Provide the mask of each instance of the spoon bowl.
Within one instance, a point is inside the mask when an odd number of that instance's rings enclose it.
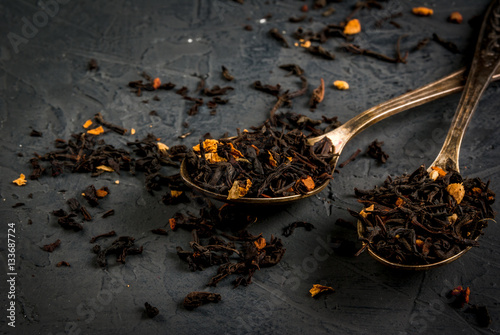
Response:
[[[304,194],[297,194],[288,196],[268,198],[254,198],[240,197],[242,198],[228,200],[226,195],[216,193],[201,187],[192,181],[186,166],[186,161],[183,160],[180,167],[180,174],[186,184],[193,189],[207,196],[220,201],[233,203],[236,204],[244,204],[267,205],[277,205],[289,203],[303,199],[317,194],[329,185],[329,179],[311,191]],[[338,160],[337,156],[334,160]]]
[[[417,265],[411,265],[403,264],[392,262],[382,257],[373,249],[369,243],[363,241],[363,248],[365,248],[371,257],[382,264],[390,267],[398,269],[415,271],[426,270],[432,269],[452,262],[456,260],[461,257],[471,249],[472,249],[472,246],[469,246],[453,256],[443,260],[433,263]],[[360,238],[364,237],[365,233],[364,227],[361,221],[357,220],[357,233]],[[475,240],[477,241],[479,238],[478,236]]]

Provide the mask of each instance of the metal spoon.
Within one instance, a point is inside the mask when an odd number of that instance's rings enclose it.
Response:
[[[432,171],[431,167],[438,167],[446,171],[450,171],[454,170],[459,172],[459,153],[462,139],[470,120],[485,89],[499,69],[500,61],[500,0],[493,0],[488,8],[481,29],[475,51],[474,56],[463,92],[442,149],[433,163],[429,167],[428,172]],[[452,262],[460,257],[472,248],[470,246],[454,256],[436,263],[421,265],[404,265],[391,262],[377,255],[369,244],[367,249],[371,256],[380,262],[386,265],[397,268],[416,270],[428,269]],[[363,229],[360,221],[358,221],[358,234],[362,237]]]

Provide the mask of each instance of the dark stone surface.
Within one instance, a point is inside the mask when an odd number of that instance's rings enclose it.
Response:
[[[325,46],[337,54],[334,62],[317,58],[296,47],[284,49],[266,33],[275,26],[290,38],[297,26],[318,29],[325,23],[339,23],[348,13],[355,0],[332,4],[337,12],[327,19],[313,9],[306,14],[314,20],[292,25],[287,18],[301,15],[300,7],[313,1],[247,1],[242,5],[232,1],[66,1],[48,8],[53,16],[41,14],[41,5],[55,2],[47,1],[1,1],[0,6],[0,137],[1,255],[5,264],[7,223],[16,223],[16,329],[7,326],[5,315],[0,318],[2,332],[32,334],[193,334],[197,332],[211,334],[278,333],[282,334],[339,333],[345,334],[492,333],[500,332],[498,223],[491,222],[478,246],[454,263],[427,272],[409,273],[392,270],[377,263],[365,253],[355,259],[330,253],[329,241],[341,237],[356,241],[355,232],[334,224],[338,218],[352,220],[345,209],[361,209],[353,196],[353,188],[371,188],[389,176],[413,171],[421,164],[430,164],[438,153],[460,95],[454,95],[389,118],[363,132],[346,146],[340,162],[360,147],[363,151],[375,138],[383,142],[390,159],[383,166],[363,154],[346,166],[322,194],[289,206],[257,211],[259,219],[250,229],[253,234],[281,235],[282,228],[295,221],[310,221],[317,228],[309,232],[299,229],[284,241],[287,251],[280,265],[258,271],[251,286],[233,289],[229,279],[212,288],[204,287],[216,268],[191,273],[175,252],[175,246],[188,247],[189,233],[177,232],[164,236],[154,235],[149,230],[165,226],[176,211],[198,211],[195,202],[168,207],[161,203],[162,192],[147,193],[141,176],[105,174],[93,179],[88,175],[66,173],[56,178],[45,176],[20,188],[11,182],[22,173],[30,175],[29,157],[52,150],[55,138],[68,139],[71,134],[82,131],[81,125],[99,111],[109,121],[137,131],[135,135],[104,134],[106,142],[122,148],[126,142],[153,133],[169,146],[177,144],[194,145],[207,131],[216,136],[262,123],[267,118],[274,98],[249,88],[255,80],[297,88],[296,78],[286,76],[277,66],[294,62],[305,69],[310,93],[323,77],[327,84],[326,97],[314,113],[308,112],[308,97],[297,98],[291,110],[314,117],[337,115],[342,122],[374,105],[446,75],[467,64],[464,54],[453,54],[433,42],[420,51],[410,53],[407,64],[392,64],[339,51],[342,39],[330,39]],[[472,50],[475,33],[467,21],[484,10],[489,1],[426,1],[436,14],[425,18],[413,16],[410,9],[424,2],[387,0],[382,10],[363,10],[357,15],[364,28],[353,43],[393,56],[397,37],[406,33],[401,50],[409,49],[433,33],[456,43],[461,51]],[[493,83],[487,90],[465,136],[459,161],[463,175],[490,179],[492,190],[500,192],[498,117],[500,85]],[[219,75],[222,64],[235,76],[229,104],[219,107],[214,117],[203,107],[197,116],[186,115],[191,103],[172,92],[155,92],[162,100],[153,102],[151,92],[138,99],[126,85],[143,71],[194,90],[199,80],[193,75],[208,75],[208,85],[226,85]],[[109,186],[111,193],[98,207],[89,209],[96,217],[79,232],[62,230],[51,211],[66,207],[68,198],[76,197],[89,185]],[[110,259],[107,271],[96,266],[90,237],[110,230],[136,237],[136,244],[145,246],[143,255],[131,256],[123,266]],[[488,329],[478,327],[470,316],[449,306],[445,293],[458,284],[471,287],[471,303],[487,306],[493,320]],[[187,312],[182,306],[183,298],[191,291],[206,290],[222,294],[222,301]],[[386,22],[380,29],[373,25],[378,19],[402,10],[401,30]],[[308,291],[316,282],[334,287],[336,292],[313,300]],[[161,313],[152,320],[144,315],[145,301],[158,308]],[[447,16],[456,9],[465,17],[461,25],[446,22]],[[330,84],[336,79],[349,81],[351,90],[337,91]],[[40,247],[60,239],[62,244],[52,253],[43,252]],[[7,313],[7,287],[0,285],[3,315]],[[86,71],[89,59],[97,59],[99,71]],[[17,47],[9,39],[13,33],[24,39]],[[103,220],[99,215],[112,208],[116,214]],[[35,21],[39,26],[36,32],[22,27]],[[42,137],[29,137],[32,128],[43,133]],[[62,260],[69,262],[72,267],[55,267]],[[183,141],[176,137],[189,131],[193,133]],[[253,32],[242,29],[246,24],[253,25]],[[4,284],[7,270],[4,266],[1,275]],[[149,116],[151,110],[157,111],[158,116]],[[26,205],[13,209],[18,202]],[[97,243],[108,244],[112,238]],[[273,17],[261,21],[269,13]]]

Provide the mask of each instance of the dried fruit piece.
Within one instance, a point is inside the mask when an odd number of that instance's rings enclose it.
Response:
[[[450,224],[454,224],[457,220],[458,219],[458,215],[455,213],[453,214],[452,215],[447,217],[447,219]]]
[[[276,167],[278,166],[278,164],[276,160],[274,158],[271,152],[268,149],[269,158],[269,162],[271,166]]]
[[[347,90],[349,89],[349,85],[346,81],[336,80],[333,84],[337,89],[342,90]]]
[[[318,284],[314,284],[312,288],[310,290],[311,296],[314,297],[317,295],[321,293],[328,292],[334,292],[334,289],[331,287]]]
[[[101,188],[97,190],[96,191],[96,196],[99,198],[103,198],[109,194],[109,189],[108,191],[107,187],[102,187],[104,188]]]
[[[302,178],[300,179],[300,183],[304,186],[307,191],[311,191],[315,188],[315,184],[314,181],[311,176],[307,176],[306,178]]]
[[[244,156],[241,152],[234,147],[233,143],[228,143],[231,148],[231,155],[233,155],[233,157],[238,158],[243,158]]]
[[[101,126],[98,127],[87,131],[88,134],[95,135],[99,135],[103,133],[104,131],[103,127]]]
[[[358,19],[353,19],[349,21],[348,21],[345,27],[344,28],[344,34],[349,35],[353,35],[359,33],[361,30],[361,25]]]
[[[171,230],[175,231],[176,227],[176,222],[175,218],[170,218],[169,221],[169,225],[171,229]]]
[[[293,44],[298,47],[299,46],[305,48],[309,48],[311,45],[311,41],[309,40],[300,39],[298,43]]]
[[[266,242],[265,238],[261,237],[260,237],[255,241],[254,242],[254,243],[257,248],[257,249],[261,250],[262,249],[266,246]]]
[[[233,185],[230,190],[229,190],[227,199],[229,200],[234,199],[238,199],[246,195],[252,184],[251,180],[247,179],[245,185],[241,187],[241,182],[237,180],[233,183]]]
[[[21,173],[19,178],[13,181],[13,183],[17,184],[18,186],[22,186],[26,184],[27,182],[26,178],[25,180],[25,175]]]
[[[101,166],[96,167],[96,169],[101,170],[108,172],[114,172],[114,169],[110,167],[103,165],[99,165]]]
[[[221,299],[221,295],[216,293],[204,292],[190,292],[185,298],[183,304],[186,309],[191,310],[192,310],[204,304],[211,303],[216,303],[220,301]]]
[[[212,152],[216,152],[217,150],[217,146],[219,143],[220,142],[214,139],[207,139],[201,144],[203,144],[203,148],[207,153]],[[200,144],[194,146],[193,149],[195,152],[200,152]]]
[[[463,19],[462,15],[458,12],[452,12],[449,17],[448,20],[450,22],[459,24],[462,23]]]
[[[431,169],[438,172],[439,174],[439,176],[444,177],[447,173],[447,172],[443,170],[443,169],[436,166],[432,166],[434,167],[431,167]]]
[[[459,307],[463,307],[464,305],[469,303],[470,291],[470,287],[464,288],[462,286],[458,286],[451,290],[450,295],[456,297],[456,301],[453,303]]]
[[[160,142],[157,142],[158,150],[159,148],[160,152],[165,153],[169,150],[169,147],[166,145]]]
[[[372,205],[368,207],[363,209],[364,210],[361,210],[359,214],[363,217],[365,218],[367,217],[369,213],[366,212],[370,212],[374,210],[374,204],[372,204]]]
[[[433,15],[433,10],[429,8],[425,7],[416,7],[412,9],[412,13],[419,16],[429,16]]]
[[[179,196],[183,194],[183,191],[179,191],[171,190],[171,196],[174,197],[174,198]]]
[[[460,204],[465,194],[465,190],[463,184],[461,183],[451,183],[453,184],[449,184],[446,189],[449,194],[456,200],[457,204]]]
[[[438,176],[439,178],[439,173],[436,171],[434,170],[429,173],[429,177],[433,180],[437,180]]]
[[[319,103],[323,101],[325,92],[325,87],[323,78],[321,78],[320,81],[320,85],[315,89],[313,91],[309,104],[312,109],[316,108]]]
[[[155,78],[153,83],[153,87],[154,89],[158,89],[161,85],[161,81],[160,78]]]
[[[85,128],[85,129],[89,127],[91,124],[92,126],[92,122],[90,119],[88,120],[83,124],[83,128]]]

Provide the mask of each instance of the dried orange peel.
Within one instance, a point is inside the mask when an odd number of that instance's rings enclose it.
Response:
[[[337,80],[333,82],[333,85],[339,90],[348,90],[349,88],[349,84],[345,81],[339,80]]]
[[[98,127],[93,129],[88,130],[87,133],[93,135],[99,135],[103,133],[104,131],[103,127],[101,126]]]
[[[262,249],[266,246],[266,242],[265,238],[261,237],[260,237],[255,241],[254,242],[254,243],[257,248],[257,249],[261,250]]]
[[[310,292],[312,297],[314,297],[321,293],[330,292],[334,292],[334,289],[331,287],[318,284],[314,284],[312,288],[308,291]]]
[[[27,182],[26,178],[25,180],[25,175],[21,173],[19,178],[13,181],[13,183],[19,186],[22,186],[26,184]]]
[[[228,160],[219,156],[217,152],[218,146],[226,145],[230,147],[230,152],[232,156],[236,159],[243,159],[244,155],[240,151],[236,149],[232,143],[224,143],[214,139],[207,139],[202,143],[205,154],[205,159],[210,163],[215,163],[224,161]],[[198,154],[201,152],[200,148],[200,144],[195,145],[191,148]]]
[[[429,16],[433,15],[433,10],[429,8],[425,7],[415,7],[413,8],[412,9],[412,13],[419,16]]]
[[[349,21],[348,21],[344,28],[344,34],[348,35],[352,35],[357,34],[361,32],[361,25],[358,19],[353,19]]]

